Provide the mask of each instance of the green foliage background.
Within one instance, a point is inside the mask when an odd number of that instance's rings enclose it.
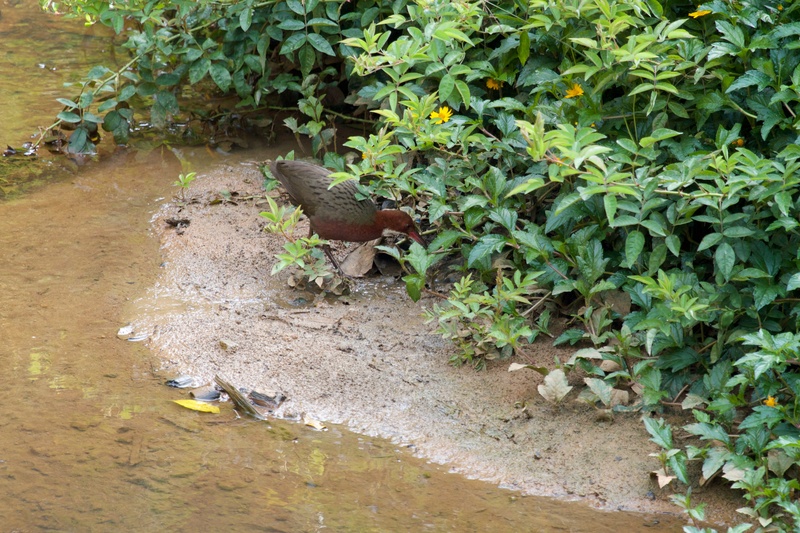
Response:
[[[405,279],[411,296],[418,296],[440,257],[456,255],[465,276],[446,304],[434,307],[429,316],[460,349],[454,361],[482,366],[488,358],[508,356],[545,330],[552,310],[566,313],[575,325],[557,340],[602,348],[580,351],[564,368],[579,366],[610,386],[640,391],[634,408],[659,413],[666,401],[679,403],[697,419],[682,430],[700,438],[691,446],[676,445],[672,427],[652,417],[647,424],[666,470],[688,485],[687,461],[701,460],[703,481],[719,475],[744,492],[747,518],[778,529],[797,527],[800,510],[794,497],[800,465],[798,336],[800,272],[800,150],[797,144],[800,104],[800,5],[791,2],[715,0],[701,5],[672,0],[380,1],[309,0],[218,2],[128,0],[113,4],[91,1],[45,2],[53,10],[66,9],[126,36],[132,60],[120,70],[94,67],[58,119],[78,126],[69,143],[72,151],[92,151],[91,130],[99,124],[122,144],[129,139],[135,109],[149,109],[149,122],[163,127],[180,114],[181,91],[188,86],[236,95],[241,111],[266,106],[274,93],[295,93],[299,114],[285,122],[298,135],[308,135],[329,166],[369,180],[366,192],[409,201],[435,237],[426,250],[416,244],[403,259],[410,272]],[[374,130],[345,144],[363,156],[353,165],[328,150],[336,130],[322,95],[333,86],[345,87],[351,109],[372,110]],[[611,305],[611,296],[628,295],[630,312]],[[599,358],[615,361],[618,371],[602,371]],[[696,514],[687,496],[681,505]]]

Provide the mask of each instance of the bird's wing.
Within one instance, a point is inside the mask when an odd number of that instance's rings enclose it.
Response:
[[[354,181],[346,181],[328,189],[333,181],[329,176],[332,172],[323,167],[300,161],[281,160],[272,163],[270,167],[273,175],[286,189],[293,203],[302,207],[305,215],[335,220],[340,219],[345,212],[349,220],[355,223],[365,221],[370,224],[374,218],[376,208],[373,202],[369,200],[357,201],[356,196],[358,190]]]

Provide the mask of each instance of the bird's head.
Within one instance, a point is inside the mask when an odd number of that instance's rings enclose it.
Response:
[[[427,245],[419,233],[416,225],[411,217],[405,212],[398,210],[385,210],[377,212],[378,221],[385,233],[401,233],[406,235],[423,246]]]

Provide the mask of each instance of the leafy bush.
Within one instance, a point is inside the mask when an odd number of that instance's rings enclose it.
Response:
[[[648,422],[647,428],[665,451],[661,462],[685,484],[687,460],[703,462],[703,484],[718,474],[745,492],[750,517],[777,529],[799,525],[800,510],[793,498],[800,461],[797,402],[800,374],[797,370],[800,270],[800,150],[797,145],[800,105],[800,5],[767,0],[711,1],[698,7],[670,0],[543,0],[486,2],[429,0],[383,2],[305,1],[216,3],[128,1],[116,4],[70,1],[71,8],[120,31],[133,20],[127,44],[137,69],[95,69],[59,118],[87,129],[100,122],[121,143],[129,136],[133,106],[148,104],[152,124],[164,124],[179,111],[180,88],[211,82],[219,91],[236,92],[238,109],[263,105],[269,92],[293,92],[300,115],[285,122],[294,133],[312,137],[316,153],[324,153],[335,137],[334,112],[324,107],[333,85],[345,87],[351,112],[369,110],[379,119],[373,132],[344,143],[362,156],[355,164],[328,152],[325,163],[358,178],[371,176],[365,192],[411,200],[434,238],[426,250],[416,246],[405,260],[409,293],[417,298],[440,258],[455,255],[463,276],[444,305],[435,306],[428,315],[461,351],[453,360],[482,366],[487,358],[508,356],[544,328],[531,310],[565,311],[574,325],[556,341],[606,346],[593,352],[618,364],[615,371],[604,371],[593,357],[573,361],[614,385],[640,392],[636,408],[655,412],[679,401],[697,420],[683,428],[703,445],[678,446],[668,425]],[[89,142],[74,133],[69,146],[84,151]]]

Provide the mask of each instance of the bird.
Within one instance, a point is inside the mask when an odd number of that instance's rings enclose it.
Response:
[[[414,222],[408,214],[400,210],[378,210],[370,199],[359,200],[356,196],[358,190],[354,181],[350,180],[331,187],[333,181],[330,170],[312,163],[290,160],[277,160],[270,163],[270,172],[284,187],[294,205],[300,206],[310,220],[310,233],[316,233],[321,239],[351,242],[366,242],[391,234],[404,234],[425,247],[425,242],[420,235]],[[324,245],[323,250],[336,268],[342,272],[329,247]]]

